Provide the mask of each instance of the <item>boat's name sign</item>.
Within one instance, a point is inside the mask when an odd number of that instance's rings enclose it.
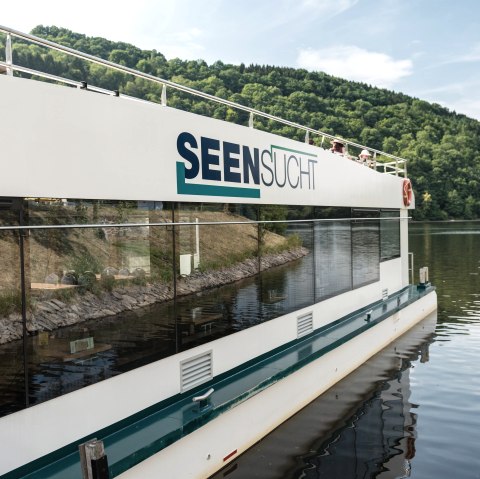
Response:
[[[306,152],[274,145],[264,149],[202,136],[198,138],[188,132],[183,132],[178,135],[177,142],[177,152],[184,161],[177,161],[176,169],[177,179],[177,193],[181,194],[260,198],[261,187],[270,187],[315,190],[315,166],[317,162],[316,155]]]

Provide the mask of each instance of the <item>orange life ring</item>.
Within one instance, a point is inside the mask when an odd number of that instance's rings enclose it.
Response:
[[[412,185],[410,180],[408,179],[404,179],[403,182],[403,202],[404,206],[408,207],[411,204],[413,195]]]

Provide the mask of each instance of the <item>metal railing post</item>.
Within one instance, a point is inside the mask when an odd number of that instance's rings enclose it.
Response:
[[[250,128],[254,128],[254,116],[253,112],[250,112],[249,121],[249,126]]]
[[[306,130],[305,139],[305,143],[308,144],[309,142],[309,132],[310,131]]]
[[[13,61],[12,48],[11,35],[9,32],[6,37],[5,55],[7,66],[6,70],[6,74],[9,76],[13,76],[13,68],[12,70]]]
[[[161,100],[161,105],[163,106],[167,106],[167,88],[165,84],[164,83],[162,87]]]
[[[408,253],[408,254],[410,266],[409,268],[410,272],[410,284],[414,285],[414,254],[411,252]]]

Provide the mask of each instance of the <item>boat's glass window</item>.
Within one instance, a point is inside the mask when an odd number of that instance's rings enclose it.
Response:
[[[310,220],[316,217],[315,214],[315,207],[311,206],[289,206],[288,211],[287,220]]]
[[[384,261],[400,257],[400,214],[399,210],[382,210],[380,213],[381,222],[380,223],[380,240],[381,238],[380,257],[381,261]]]
[[[258,305],[259,286],[258,227],[257,223],[243,224],[248,218],[239,214],[239,210],[233,205],[224,204],[216,211],[203,209],[193,209],[189,212],[185,205],[181,205],[176,213],[184,221],[190,213],[187,221],[194,223],[197,219],[201,222],[234,222],[230,224],[187,225],[175,227],[176,237],[177,260],[179,267],[176,281],[178,341],[179,350],[187,349],[259,323],[262,319]]]
[[[20,253],[19,243],[20,239],[18,232],[5,230],[0,232],[0,253],[2,273],[0,277],[0,327],[1,331],[0,344],[0,417],[26,407],[25,381],[22,343],[23,329],[21,313],[22,296],[21,292]],[[22,202],[16,199],[0,197],[0,226],[18,225],[19,221]]]
[[[327,221],[323,222],[316,222],[314,235],[315,241],[315,297],[317,302],[324,299],[352,289],[352,265],[351,242],[351,229],[349,221]]]
[[[34,229],[22,237],[24,258],[22,263],[20,255],[20,237],[18,232],[4,231],[0,234],[0,253],[5,274],[0,276],[0,321],[1,329],[0,356],[0,415],[53,398],[190,348],[253,326],[379,279],[380,238],[379,211],[343,208],[215,203],[180,203],[38,198],[0,201],[0,225],[17,225],[22,213],[25,224],[47,226],[66,225],[70,227]],[[25,276],[27,337],[22,342],[21,287],[20,263],[24,268]],[[387,228],[383,240],[390,237],[390,252],[394,251],[394,231]],[[27,365],[23,365],[25,343]]]
[[[146,223],[152,222],[151,215],[161,219],[161,221],[171,221],[168,211],[171,211],[171,203],[159,201],[131,201],[109,200],[68,199],[50,198],[28,198],[27,201],[30,225],[70,225],[103,224]]]
[[[376,281],[380,280],[380,270],[379,266],[380,252],[380,235],[379,214],[379,210],[352,210],[352,263],[353,285],[354,288]]]
[[[155,316],[146,308],[139,315],[134,308],[141,305],[147,307],[159,299],[173,299],[173,234],[171,226],[147,226],[149,222],[172,223],[172,211],[165,209],[146,209],[117,204],[101,205],[99,209],[104,226],[95,228],[35,229],[30,234],[27,256],[31,303],[35,303],[35,310],[29,312],[27,326],[34,334],[28,338],[28,388],[29,404],[38,403],[70,392],[175,353],[176,347],[173,308],[172,302],[167,303],[166,314]],[[98,223],[96,208],[89,204],[81,213],[86,224]],[[144,224],[140,227],[113,227],[119,220]]]
[[[341,207],[322,207],[318,206],[314,208],[314,217],[317,219],[345,219],[351,217],[351,208]]]
[[[314,284],[313,263],[314,255],[313,224],[309,222],[296,222],[292,223],[281,222],[279,223],[259,224],[260,244],[260,278],[259,305],[263,321],[277,317],[307,306],[314,303]],[[261,215],[266,216],[266,209],[261,210]]]

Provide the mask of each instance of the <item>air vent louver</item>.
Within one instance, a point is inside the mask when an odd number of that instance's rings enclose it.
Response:
[[[207,352],[202,354],[185,360],[180,363],[181,375],[181,392],[184,392],[210,380],[213,376],[212,369],[212,351]]]
[[[300,337],[305,335],[308,334],[313,331],[313,312],[309,312],[309,313],[297,317],[297,337]]]

